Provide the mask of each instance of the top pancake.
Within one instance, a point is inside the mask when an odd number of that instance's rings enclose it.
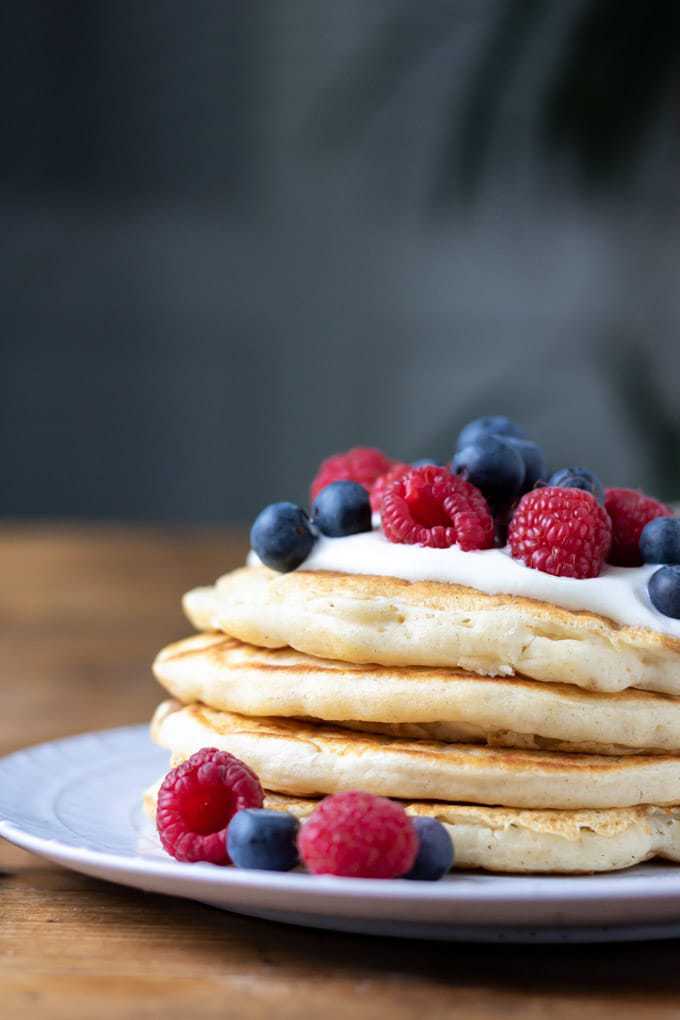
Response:
[[[431,581],[408,582],[397,578],[297,570],[283,575],[261,567],[244,567],[222,577],[214,587],[194,589],[184,597],[184,608],[191,622],[200,630],[218,630],[251,644],[272,648],[290,647],[320,658],[395,666],[455,667],[490,676],[521,674],[536,680],[572,684],[595,691],[617,692],[631,687],[680,696],[680,640],[645,628],[621,626],[608,619],[589,612],[577,612],[519,596],[489,595],[468,587]]]
[[[276,716],[320,719],[371,732],[414,738],[603,754],[664,753],[680,751],[680,698],[634,690],[610,694],[587,691],[571,685],[541,683],[521,678],[488,678],[458,670],[427,667],[393,667],[353,664],[316,658],[289,648],[268,649],[246,644],[219,633],[201,633],[168,646],[159,653],[153,667],[157,680],[175,697],[184,703],[201,702],[209,707],[250,716]]]

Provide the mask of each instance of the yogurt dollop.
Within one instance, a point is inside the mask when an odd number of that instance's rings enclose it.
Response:
[[[454,583],[470,587],[491,595],[500,594],[522,596],[551,603],[566,609],[588,611],[604,616],[621,625],[643,627],[680,638],[680,621],[664,616],[653,607],[647,593],[647,582],[658,566],[652,565],[630,568],[605,565],[598,578],[578,579],[558,577],[529,568],[512,558],[508,548],[464,552],[456,546],[442,549],[390,543],[379,528],[370,532],[339,538],[320,537],[311,553],[299,569],[394,577],[410,581],[430,581]],[[247,561],[251,564],[260,562],[252,552]]]

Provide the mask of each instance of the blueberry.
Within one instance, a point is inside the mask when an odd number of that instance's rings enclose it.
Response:
[[[596,475],[588,469],[580,467],[568,467],[556,471],[547,481],[548,486],[582,489],[591,493],[602,506],[604,504],[605,494],[602,484]]]
[[[429,466],[436,466],[436,462],[434,460],[427,458],[422,458],[412,462],[412,467],[416,468],[420,467]]]
[[[651,600],[656,609],[665,616],[680,619],[680,566],[674,565],[670,566],[663,566],[652,575],[648,583],[648,591]]]
[[[251,529],[250,538],[251,546],[262,562],[271,568],[280,572],[288,572],[297,568],[307,557],[311,551],[316,538],[307,515],[301,507],[289,502],[272,503],[262,510],[255,520]]]
[[[640,535],[640,552],[645,563],[674,564],[680,564],[680,519],[671,517],[658,517],[648,522]]]
[[[533,441],[507,436],[503,438],[519,453],[523,460],[525,468],[525,476],[522,488],[524,492],[532,489],[537,481],[544,481],[547,475],[547,469],[543,453],[540,447]]]
[[[505,416],[499,415],[480,417],[470,422],[463,428],[458,437],[456,449],[459,450],[473,442],[482,435],[497,435],[522,439],[526,439],[526,432]]]
[[[516,449],[502,437],[491,435],[480,435],[475,441],[458,451],[452,461],[451,468],[453,472],[461,475],[482,491],[488,501],[494,507],[510,503],[520,492],[524,483],[525,471],[524,461]]]
[[[298,864],[297,837],[300,822],[292,815],[284,812],[262,809],[243,809],[235,814],[228,825],[226,839],[227,852],[234,865],[239,868],[260,870],[289,871]]]
[[[371,530],[371,510],[369,494],[363,486],[353,481],[340,480],[329,484],[320,491],[312,507],[312,523],[324,534],[330,537],[341,537]]]
[[[435,881],[440,879],[452,868],[454,860],[454,846],[450,835],[445,826],[433,818],[429,817],[418,817],[413,819],[413,824],[419,839],[419,846],[415,861],[412,868],[404,877],[408,879],[426,881]]]

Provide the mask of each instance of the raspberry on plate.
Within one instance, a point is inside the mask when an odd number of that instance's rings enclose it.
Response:
[[[464,551],[490,548],[494,542],[494,522],[486,500],[473,485],[444,468],[427,466],[414,469],[386,485],[382,501],[381,517],[384,534],[392,543],[413,544],[438,548],[446,548],[456,544]]]
[[[393,481],[404,476],[413,469],[413,465],[402,462],[398,462],[391,467],[389,471],[378,477],[371,487],[370,496],[371,509],[375,513],[381,513],[382,500],[386,487]]]
[[[529,492],[521,499],[510,523],[508,539],[513,557],[524,562],[528,567],[557,576],[577,578],[591,578],[599,575],[611,542],[611,523],[606,512],[589,492],[581,489],[546,486]]]
[[[227,824],[237,812],[245,808],[260,808],[263,802],[263,790],[255,773],[244,763],[229,753],[212,748],[203,748],[166,775],[158,794],[156,822],[160,840],[165,850],[179,861],[186,862],[204,861],[222,865],[230,863],[225,844]]]
[[[323,460],[311,485],[310,496],[310,506],[314,501],[319,492],[327,485],[334,481],[347,480],[356,482],[362,485],[369,491],[377,478],[390,470],[394,462],[378,449],[372,448],[356,447],[346,452],[336,454]]]
[[[639,546],[640,536],[646,524],[654,518],[672,516],[673,512],[670,507],[638,491],[625,488],[609,488],[605,495],[605,507],[611,519],[612,525],[612,542],[608,562],[614,565],[631,567],[641,565],[643,561]]]
[[[308,870],[315,874],[328,874],[337,876],[387,879],[399,877],[410,871],[415,861],[418,848],[418,837],[411,821],[402,807],[394,801],[359,791],[348,791],[327,797],[320,803],[300,830],[298,844],[300,854]]]

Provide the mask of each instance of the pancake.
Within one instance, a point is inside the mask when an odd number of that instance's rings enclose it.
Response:
[[[680,750],[680,698],[632,690],[611,694],[601,694],[562,684],[549,684],[523,679],[491,678],[449,669],[360,665],[315,658],[289,648],[269,649],[248,645],[221,634],[204,633],[170,645],[160,652],[153,666],[156,677],[170,694],[185,704],[199,701],[213,708],[251,716],[277,716],[323,720],[357,730],[399,737],[602,754],[666,753]]]
[[[680,862],[680,807],[644,807],[591,811],[535,811],[468,805],[404,801],[403,806],[410,815],[435,817],[448,829],[454,841],[457,868],[482,869],[493,872],[528,873],[587,873],[620,870],[658,856]],[[290,812],[303,821],[315,808],[317,800],[287,797],[267,792],[264,807]],[[159,782],[144,793],[144,805],[148,816],[154,819]]]
[[[680,640],[646,628],[622,626],[594,613],[567,610],[548,603],[517,596],[488,595],[469,587],[430,581],[409,582],[395,578],[297,570],[283,575],[262,567],[245,567],[222,577],[214,587],[195,589],[184,597],[184,609],[198,630],[217,630],[248,643],[269,648],[291,647],[319,658],[391,666],[453,667],[483,675],[521,675],[540,681],[567,683],[603,693],[635,688],[680,696]]]
[[[638,806],[642,804],[662,806],[680,803],[680,756],[635,756],[611,757],[495,748],[401,739],[362,734],[329,725],[315,725],[294,720],[249,717],[213,710],[197,704],[182,707],[177,701],[164,702],[156,711],[151,729],[153,739],[181,760],[203,747],[212,746],[230,752],[247,763],[257,773],[264,787],[279,793],[308,796],[359,788],[375,794],[410,800],[433,800],[536,809],[596,809]]]

